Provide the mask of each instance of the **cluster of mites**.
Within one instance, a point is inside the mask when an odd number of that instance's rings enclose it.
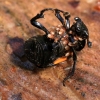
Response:
[[[69,34],[73,34],[71,31],[68,33],[67,34],[65,28],[61,25],[56,26],[58,27],[52,27],[49,32],[51,33],[48,34],[48,38],[49,38],[54,40],[54,42],[58,42],[58,41],[64,46],[65,50],[68,51],[68,53],[67,51],[65,55],[66,57],[67,55],[67,57],[71,55],[73,55],[73,53],[71,52],[69,52],[70,50],[69,51],[70,47],[71,46],[75,46],[77,44],[78,40],[80,40],[82,39],[76,36],[72,37],[74,38],[74,42],[73,43],[69,41],[68,36]]]

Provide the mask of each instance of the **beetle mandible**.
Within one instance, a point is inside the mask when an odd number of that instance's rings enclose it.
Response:
[[[70,27],[70,22],[69,17],[70,19],[70,14],[69,12],[65,12],[61,10],[57,9],[49,8],[47,8],[42,10],[41,9],[40,13],[35,16],[30,20],[31,24],[39,29],[40,29],[45,32],[45,35],[40,35],[34,36],[25,41],[24,46],[25,55],[28,60],[33,63],[38,67],[41,68],[45,68],[49,66],[52,66],[58,64],[63,61],[70,57],[70,56],[73,57],[73,64],[72,68],[69,72],[67,76],[65,77],[63,81],[63,85],[65,85],[65,81],[70,78],[70,77],[74,75],[77,58],[76,52],[79,51],[80,51],[85,47],[86,41],[89,48],[90,47],[92,46],[92,42],[89,41],[89,34],[88,29],[81,19],[79,17],[75,17],[74,19],[75,21]],[[49,11],[49,10],[54,12],[54,13],[57,18],[61,23],[63,25],[57,27],[53,30],[52,31],[48,31],[41,23],[37,21],[37,19],[42,18],[44,18],[44,12]],[[62,59],[59,58],[62,57]]]

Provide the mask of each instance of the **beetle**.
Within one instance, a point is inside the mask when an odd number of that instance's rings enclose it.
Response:
[[[69,72],[67,76],[65,77],[63,81],[63,85],[65,85],[65,81],[74,75],[75,70],[76,66],[77,57],[76,52],[79,51],[80,51],[85,47],[86,41],[89,48],[90,47],[92,46],[92,42],[89,41],[89,34],[87,26],[84,23],[79,17],[75,17],[74,19],[75,21],[70,27],[70,22],[69,17],[70,19],[70,14],[69,12],[65,12],[61,10],[57,9],[49,8],[47,8],[42,10],[41,9],[40,13],[35,16],[30,20],[31,24],[41,30],[45,33],[44,35],[40,35],[34,36],[25,41],[24,46],[24,50],[26,58],[36,66],[40,68],[45,68],[51,66],[53,66],[59,64],[59,63],[64,61],[71,57],[73,57],[73,64],[72,68]],[[50,31],[39,22],[38,23],[37,19],[44,18],[44,12],[46,12],[47,11],[53,11],[58,20],[60,21],[62,25],[58,25],[58,26],[51,30]]]

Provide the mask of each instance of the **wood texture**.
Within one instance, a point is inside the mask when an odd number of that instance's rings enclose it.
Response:
[[[92,0],[39,0],[0,0],[0,100],[100,100],[100,11],[100,6],[98,5],[98,1],[100,4],[100,1]],[[62,84],[62,81],[64,77],[68,71],[67,68],[65,71],[65,65],[67,66],[71,66],[72,61],[68,61],[61,64],[61,65],[43,69],[42,70],[38,69],[34,70],[35,71],[30,71],[23,69],[24,66],[28,67],[35,66],[31,64],[31,63],[27,61],[25,62],[21,62],[19,58],[15,55],[13,54],[15,53],[20,56],[23,55],[23,45],[24,41],[30,37],[34,36],[35,35],[42,34],[44,33],[34,27],[30,24],[30,19],[37,14],[41,10],[48,7],[61,9],[62,10],[67,11],[71,13],[71,24],[72,24],[74,20],[73,19],[75,16],[79,16],[84,22],[87,26],[89,30],[90,36],[90,41],[91,39],[93,45],[92,48],[85,47],[82,51],[78,53],[78,57],[77,66],[74,76],[68,81],[66,81],[66,85],[65,88]],[[54,16],[46,15],[46,16],[45,20],[41,19],[40,21],[46,26],[49,28],[53,25],[57,25],[60,21],[56,21]]]

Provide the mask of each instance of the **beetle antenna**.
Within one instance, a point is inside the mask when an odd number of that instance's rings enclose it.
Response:
[[[87,42],[88,47],[91,47],[92,46],[92,42],[89,41],[89,37],[88,35]]]
[[[76,64],[77,58],[76,53],[73,47],[71,47],[73,54],[73,62],[74,60],[73,66],[71,70],[68,74],[68,76],[64,78],[63,82],[63,86],[65,86],[65,81],[67,80],[74,75]]]

